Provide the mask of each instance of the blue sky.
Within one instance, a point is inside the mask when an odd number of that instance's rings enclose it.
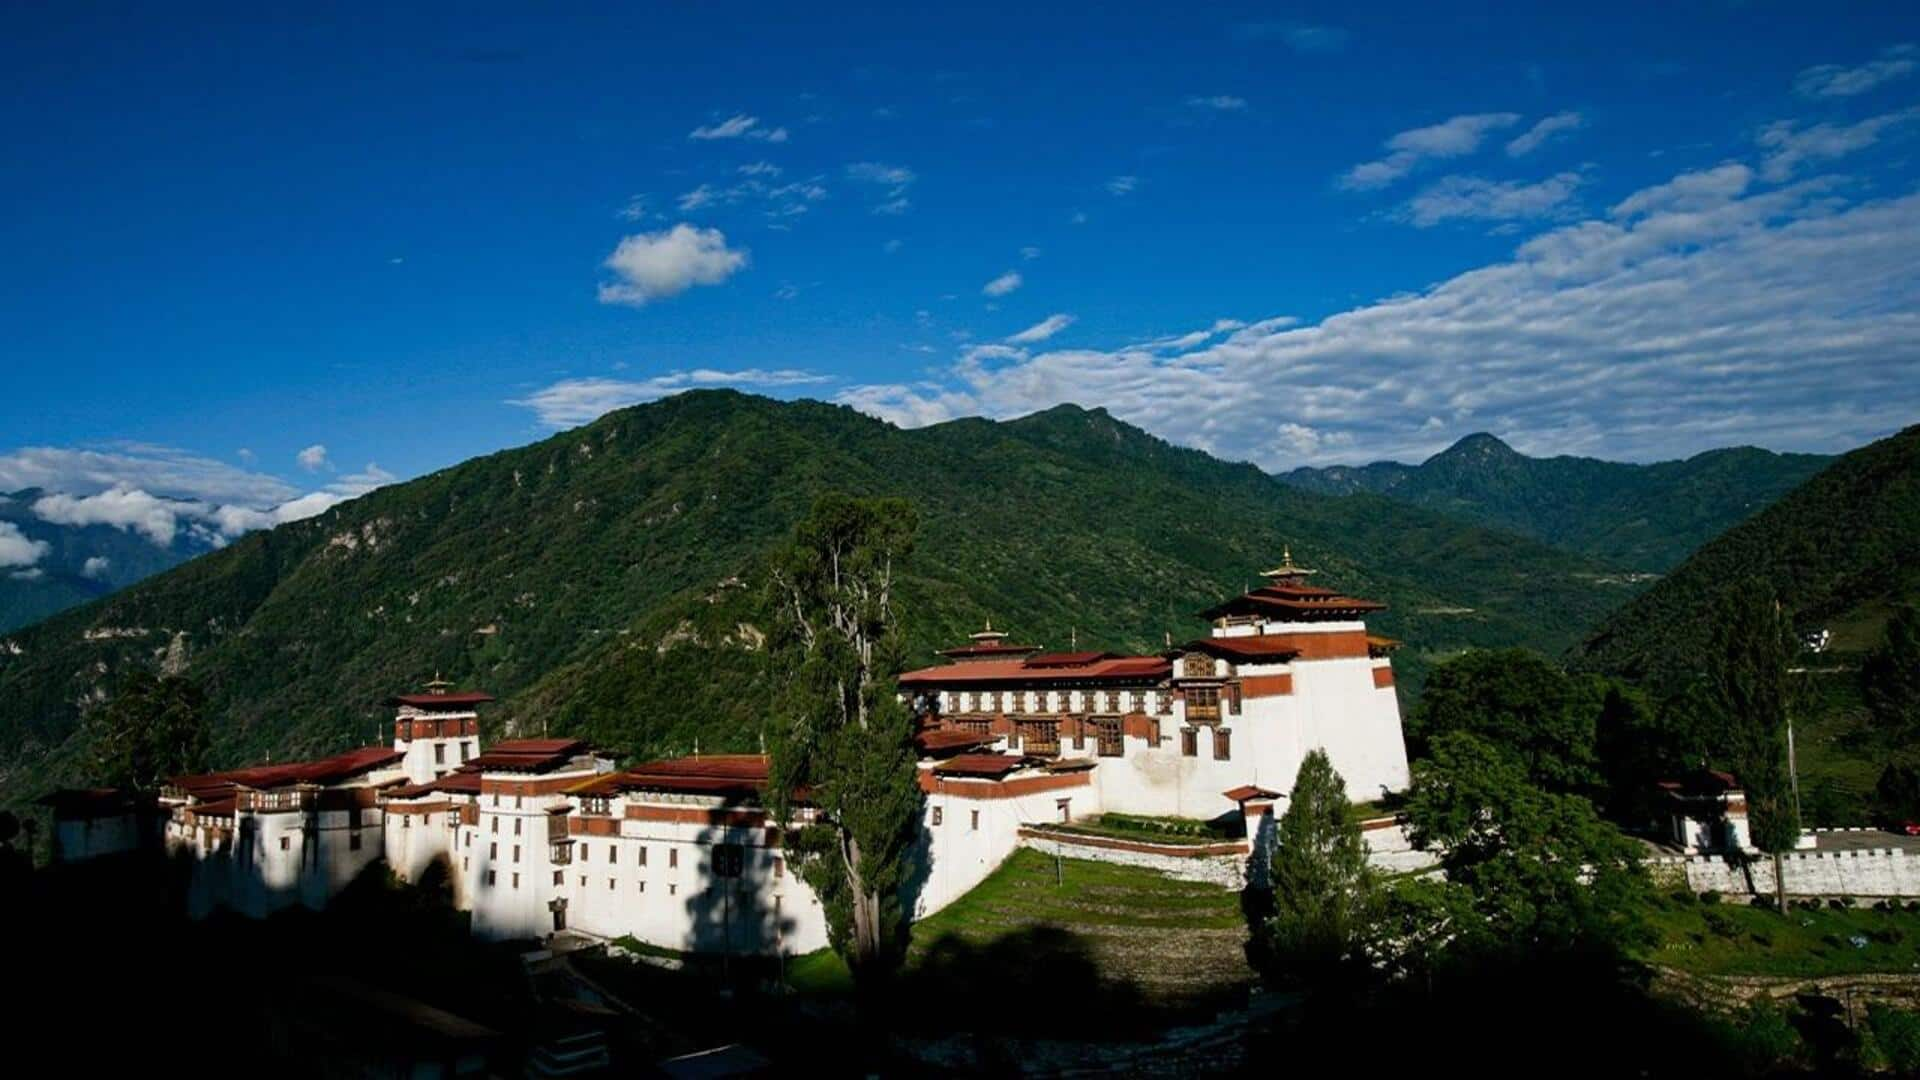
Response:
[[[1735,443],[1830,452],[1920,421],[1919,15],[1911,5],[1706,4],[1567,11],[1560,6],[1198,6],[1046,13],[1040,5],[846,8],[665,5],[564,15],[363,9],[316,15],[220,10],[13,8],[0,25],[0,208],[0,491],[32,483],[114,501],[60,512],[115,523],[158,512],[144,497],[201,504],[184,515],[224,535],[587,420],[597,411],[699,384],[843,401],[900,423],[1020,414],[1063,401],[1102,406],[1165,437],[1268,467],[1423,456],[1483,428],[1527,451],[1653,460]]]

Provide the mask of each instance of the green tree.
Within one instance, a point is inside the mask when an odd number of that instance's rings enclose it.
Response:
[[[1920,820],[1920,768],[1894,761],[1885,766],[1876,784],[1874,799],[1875,809],[1882,817],[1895,821]]]
[[[1730,762],[1746,797],[1752,844],[1773,857],[1777,906],[1786,911],[1781,854],[1793,849],[1800,831],[1788,760],[1788,726],[1796,698],[1788,668],[1796,649],[1791,630],[1771,589],[1756,578],[1725,595],[1720,606],[1708,659],[1707,686],[1711,700],[1725,721]]]
[[[821,897],[828,915],[831,940],[862,981],[887,976],[898,962],[907,924],[897,896],[905,880],[923,798],[919,788],[913,718],[898,699],[894,678],[900,667],[899,628],[892,601],[898,565],[911,549],[917,516],[904,500],[863,500],[835,494],[820,497],[776,560],[769,584],[777,653],[786,677],[773,706],[778,725],[772,748],[771,802],[777,817],[790,828],[788,848],[797,870]],[[798,813],[801,792],[810,814]]]
[[[1359,958],[1376,890],[1357,818],[1352,814],[1344,782],[1323,749],[1308,753],[1297,774],[1286,810],[1279,823],[1270,872],[1274,909],[1267,926],[1274,956],[1289,974],[1311,981],[1336,973]]]
[[[1648,888],[1636,845],[1599,817],[1585,798],[1540,790],[1511,757],[1478,736],[1458,731],[1438,739],[1429,758],[1416,764],[1405,814],[1413,843],[1423,849],[1439,851],[1449,885],[1465,890],[1471,919],[1455,917],[1453,939],[1468,950],[1524,956],[1543,951],[1601,950],[1621,953],[1644,938],[1645,928],[1639,916]]]
[[[155,792],[168,777],[202,771],[206,767],[208,736],[205,720],[205,696],[196,682],[181,676],[158,677],[143,669],[124,676],[108,704],[89,713],[83,730],[84,744],[91,758],[91,773],[102,783],[135,792]]]
[[[1883,641],[1864,658],[1860,674],[1862,697],[1878,725],[1889,734],[1904,735],[1920,729],[1920,611],[1904,605],[1895,612],[1886,625]]]
[[[1597,788],[1601,779],[1596,754],[1596,724],[1604,695],[1596,681],[1572,679],[1556,665],[1529,649],[1472,650],[1434,669],[1428,678],[1408,728],[1418,751],[1451,732],[1474,733],[1515,755],[1536,784],[1561,792],[1588,792]]]

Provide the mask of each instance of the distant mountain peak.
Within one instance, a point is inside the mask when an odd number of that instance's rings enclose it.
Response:
[[[1430,461],[1446,458],[1488,459],[1519,459],[1523,456],[1500,438],[1488,432],[1476,432],[1460,439],[1447,449],[1434,457]]]

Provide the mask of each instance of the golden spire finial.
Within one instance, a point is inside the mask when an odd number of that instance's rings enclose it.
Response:
[[[1318,572],[1298,566],[1291,559],[1290,545],[1283,545],[1283,556],[1280,566],[1261,572],[1261,576],[1269,578],[1282,578],[1304,576]]]

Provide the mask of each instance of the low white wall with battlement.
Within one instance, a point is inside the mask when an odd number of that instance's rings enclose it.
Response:
[[[1246,888],[1250,849],[1245,840],[1203,845],[1156,844],[1091,836],[1072,836],[1039,829],[1021,828],[1020,845],[1049,855],[1139,867],[1160,872],[1174,879],[1207,883],[1237,891]]]
[[[1827,851],[1798,851],[1781,856],[1786,894],[1795,896],[1879,898],[1920,896],[1920,857],[1896,848]],[[1713,855],[1653,858],[1647,861],[1650,871],[1675,883],[1681,875],[1694,892],[1716,891],[1728,895],[1771,895],[1775,892],[1773,858],[1759,853],[1743,868],[1723,856]]]

